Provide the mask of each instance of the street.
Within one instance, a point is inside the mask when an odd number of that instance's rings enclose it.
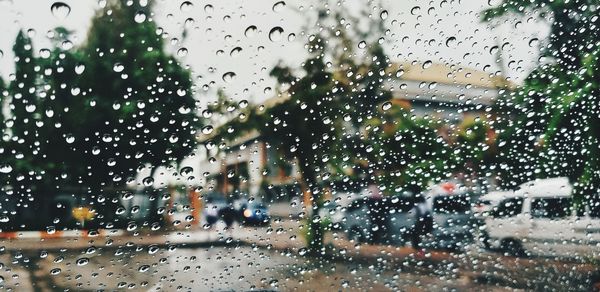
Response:
[[[403,289],[410,291],[429,290],[484,290],[499,291],[519,289],[533,290],[562,289],[564,283],[572,283],[568,290],[585,291],[591,287],[596,270],[590,265],[545,258],[518,259],[480,250],[474,247],[463,253],[454,254],[442,251],[432,251],[423,258],[415,258],[410,247],[356,245],[338,234],[329,233],[326,240],[329,244],[328,253],[319,259],[304,254],[300,220],[277,220],[267,227],[238,227],[232,231],[205,230],[164,232],[161,236],[124,235],[107,240],[98,238],[92,240],[48,239],[43,242],[18,241],[22,248],[3,239],[4,248],[0,256],[2,288],[14,291],[61,291],[65,290],[90,291],[101,290],[164,291],[247,291],[251,290],[300,291],[344,290],[353,291],[373,290],[380,291]],[[64,248],[47,248],[54,245]]]

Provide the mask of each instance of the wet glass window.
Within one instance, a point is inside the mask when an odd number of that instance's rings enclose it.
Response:
[[[470,199],[468,195],[464,195],[460,196],[459,195],[455,196],[448,196],[438,197],[434,199],[433,204],[433,210],[435,213],[450,214],[468,213],[471,209]]]
[[[548,291],[600,291],[600,20],[600,0],[364,0],[267,0],[245,1],[165,0],[0,0],[0,291]]]
[[[531,215],[535,218],[544,218],[555,219],[566,218],[572,214],[572,204],[570,198],[546,198],[542,199],[536,199],[532,200],[531,205]]]
[[[523,210],[523,206],[524,198],[510,198],[500,202],[497,207],[493,210],[492,215],[496,218],[501,218],[512,217],[518,214],[521,214]]]

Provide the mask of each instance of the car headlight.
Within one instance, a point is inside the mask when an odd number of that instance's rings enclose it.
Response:
[[[251,210],[247,209],[243,212],[244,217],[251,217],[252,215],[252,214]]]

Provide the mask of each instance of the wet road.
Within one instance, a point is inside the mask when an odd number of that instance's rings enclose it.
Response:
[[[559,290],[588,291],[595,272],[592,266],[540,258],[518,259],[482,250],[474,247],[459,255],[434,251],[425,258],[415,259],[409,247],[359,245],[346,241],[343,235],[328,234],[327,239],[333,249],[334,257],[316,258],[302,256],[301,225],[293,221],[273,222],[270,227],[250,228],[238,228],[231,232],[208,231],[204,230],[167,233],[162,235],[114,238],[113,244],[107,245],[108,240],[99,238],[74,241],[70,239],[40,242],[19,240],[11,242],[11,248],[0,248],[0,289],[16,291],[94,291],[98,290],[157,291],[245,291],[254,290],[297,291],[330,291],[453,290],[482,290],[491,291],[520,290]],[[200,247],[182,247],[180,243],[190,239],[208,241]],[[213,242],[216,237],[233,239]],[[68,248],[58,249],[61,245]]]
[[[295,254],[272,251],[244,246],[219,247],[186,249],[180,248],[174,249],[151,247],[146,248],[109,250],[86,250],[79,252],[68,251],[45,254],[23,254],[19,253],[3,254],[0,258],[3,264],[0,274],[3,278],[2,288],[17,291],[62,291],[66,289],[78,291],[113,290],[144,291],[244,291],[255,290],[308,291],[339,290],[360,291],[369,290],[382,291],[412,288],[416,289],[439,290],[445,288],[481,288],[485,287],[455,278],[446,273],[431,275],[415,273],[403,273],[402,268],[382,262],[366,263],[339,262],[302,257]],[[487,286],[487,290],[506,290]]]

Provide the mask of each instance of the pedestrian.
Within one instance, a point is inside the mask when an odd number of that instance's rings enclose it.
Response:
[[[412,246],[415,250],[417,252],[417,256],[424,256],[424,251],[421,246],[422,238],[431,233],[433,228],[433,218],[430,210],[423,195],[419,194],[415,196],[415,203],[414,207],[415,217],[415,224],[412,233]]]

